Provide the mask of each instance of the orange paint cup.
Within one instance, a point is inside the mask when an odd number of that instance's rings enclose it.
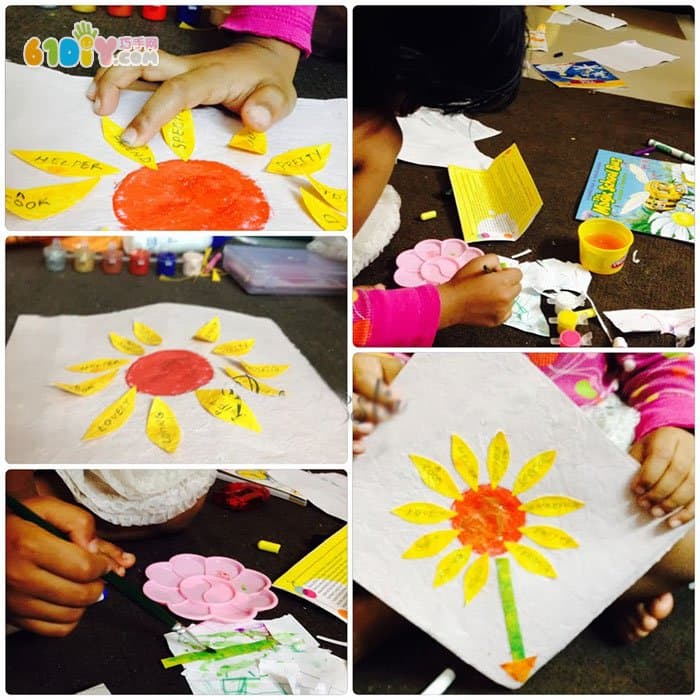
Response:
[[[634,239],[630,229],[620,222],[608,219],[594,218],[585,221],[578,227],[580,255],[580,261],[583,267],[592,273],[606,275],[615,274],[621,270]]]

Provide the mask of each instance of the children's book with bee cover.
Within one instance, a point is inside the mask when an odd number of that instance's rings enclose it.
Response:
[[[576,216],[579,221],[595,217],[619,220],[635,232],[694,243],[695,180],[694,165],[686,163],[675,163],[618,153],[602,149],[597,152]]]

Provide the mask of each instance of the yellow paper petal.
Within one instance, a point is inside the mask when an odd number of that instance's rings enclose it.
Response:
[[[131,415],[135,405],[136,387],[133,387],[124,394],[100,414],[91,424],[82,438],[82,440],[88,440],[98,438],[104,436],[117,430],[126,422]]]
[[[220,322],[218,317],[214,317],[200,328],[194,335],[193,338],[207,342],[215,342],[218,340],[220,333]]]
[[[109,335],[110,342],[116,349],[126,354],[135,355],[143,355],[145,351],[138,343],[115,333],[111,332]]]
[[[510,453],[507,439],[503,432],[498,432],[491,442],[488,449],[487,456],[487,465],[489,477],[492,488],[497,487],[508,469],[510,458]]]
[[[155,156],[150,147],[147,145],[136,147],[127,146],[121,142],[121,137],[125,129],[106,116],[101,118],[103,135],[107,143],[117,152],[135,162],[150,169],[157,170],[157,165]]]
[[[16,189],[6,188],[6,210],[26,220],[39,220],[51,217],[68,209],[85,197],[100,182],[98,177],[65,184],[44,186],[24,189]]]
[[[226,367],[225,371],[237,384],[255,393],[270,396],[285,396],[285,391],[265,384],[250,376],[245,374],[241,374],[233,368]]]
[[[553,450],[540,453],[528,461],[522,468],[518,474],[514,482],[511,490],[516,495],[528,490],[543,478],[553,465],[556,457],[556,451]]]
[[[461,493],[449,473],[437,462],[421,456],[411,454],[409,457],[417,469],[424,483],[430,488],[439,494],[455,500],[460,497]]]
[[[465,605],[471,602],[474,598],[481,590],[487,582],[489,573],[489,559],[488,554],[483,554],[470,566],[465,575],[464,582],[464,597]]]
[[[403,553],[402,557],[407,559],[431,557],[437,554],[450,544],[458,534],[458,530],[450,529],[430,533],[423,536],[417,540]]]
[[[181,437],[181,431],[176,418],[174,414],[167,404],[161,399],[157,397],[153,399],[148,416],[146,430],[149,439],[156,445],[165,451],[170,453],[174,452],[179,444]]]
[[[348,193],[347,189],[332,188],[315,179],[311,175],[307,175],[310,182],[316,191],[330,206],[343,213],[347,213],[347,203]]]
[[[212,351],[213,354],[216,354],[228,356],[237,356],[247,354],[253,347],[255,343],[255,339],[247,339],[245,340],[240,340],[230,341],[216,346]]]
[[[269,378],[277,376],[287,370],[290,365],[286,364],[282,365],[264,364],[251,364],[240,360],[240,365],[244,368],[247,373],[255,377]]]
[[[433,586],[438,587],[447,583],[456,577],[468,562],[472,552],[472,547],[469,545],[448,553],[437,565]]]
[[[304,175],[315,172],[321,169],[325,166],[331,151],[331,144],[320,144],[291,150],[275,156],[269,163],[266,169],[268,172],[286,175]]]
[[[102,390],[113,381],[117,374],[118,370],[114,370],[105,374],[95,377],[78,384],[74,384],[54,383],[55,386],[67,392],[82,396],[87,396],[97,393]]]
[[[436,524],[455,517],[457,513],[451,510],[447,509],[435,504],[424,502],[411,502],[393,509],[392,513],[409,522],[419,524]]]
[[[519,531],[537,544],[552,549],[556,549],[575,548],[579,546],[578,542],[571,536],[563,530],[555,527],[543,525],[525,526],[519,528]]]
[[[215,283],[217,283],[221,281],[221,277],[219,272],[217,268],[213,268],[211,271],[211,281]]]
[[[302,200],[308,211],[316,223],[325,231],[344,231],[347,227],[347,217],[337,211],[302,186],[301,191]]]
[[[532,500],[519,506],[519,510],[531,513],[535,515],[549,517],[560,516],[581,508],[585,505],[583,501],[564,496],[552,495],[554,496],[543,496]]]
[[[133,330],[135,337],[146,345],[155,346],[162,344],[162,337],[154,330],[145,324],[135,321],[133,325]]]
[[[12,154],[33,167],[58,176],[77,177],[83,176],[98,177],[118,173],[119,169],[80,153],[60,151],[40,151],[12,150]]]
[[[70,371],[84,373],[97,373],[118,368],[130,362],[130,360],[126,359],[99,358],[67,367],[66,369]]]
[[[265,132],[258,132],[247,128],[243,128],[234,134],[228,144],[229,147],[257,154],[267,154],[267,138]]]
[[[166,143],[176,156],[187,162],[194,151],[195,143],[195,130],[193,116],[191,110],[185,109],[178,114],[161,128],[161,132]]]
[[[478,460],[468,445],[462,438],[454,433],[451,438],[451,451],[453,463],[456,470],[468,486],[474,491],[478,490],[479,482],[479,469]]]
[[[504,546],[512,555],[517,563],[526,570],[532,573],[542,576],[552,578],[557,578],[557,573],[547,558],[542,554],[536,550],[528,546],[512,542],[504,542]]]
[[[255,432],[262,432],[254,414],[241,397],[232,390],[200,389],[195,392],[197,399],[205,410],[222,421],[232,423]]]

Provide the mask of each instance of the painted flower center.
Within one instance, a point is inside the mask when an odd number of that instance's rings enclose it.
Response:
[[[504,542],[517,542],[522,536],[518,529],[525,524],[526,516],[525,512],[517,510],[522,502],[507,489],[500,487],[493,488],[487,484],[481,484],[477,491],[469,490],[465,491],[460,499],[454,501],[451,508],[458,513],[451,521],[452,527],[460,531],[458,537],[463,546],[471,545],[475,553],[482,554],[486,553],[492,556],[506,553]]]
[[[210,382],[213,377],[213,369],[210,363],[203,357],[193,352],[186,350],[164,350],[148,354],[135,361],[130,367],[126,375],[126,382],[131,387],[136,387],[138,392],[158,396],[174,396],[192,391]]]
[[[694,225],[694,215],[691,213],[683,211],[677,211],[671,214],[671,218],[675,224],[679,225],[677,226],[688,227]]]

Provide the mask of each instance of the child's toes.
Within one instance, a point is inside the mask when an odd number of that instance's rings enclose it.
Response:
[[[673,608],[673,595],[667,592],[649,600],[635,603],[623,603],[618,609],[617,629],[620,640],[628,643],[632,643],[646,637],[658,627],[660,621],[669,616]]]
[[[658,621],[662,620],[669,616],[673,610],[674,602],[673,596],[669,591],[654,598],[649,602],[648,607],[650,614]]]

